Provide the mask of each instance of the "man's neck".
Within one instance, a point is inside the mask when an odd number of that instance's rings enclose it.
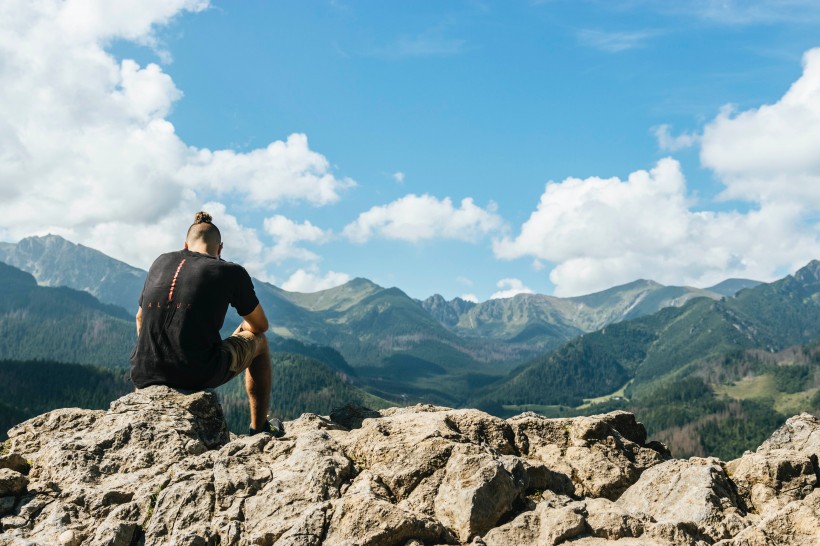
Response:
[[[186,241],[184,248],[188,251],[207,255],[216,258],[220,257],[218,252],[214,253],[208,252],[208,248],[206,244],[197,244],[199,243],[189,244]]]

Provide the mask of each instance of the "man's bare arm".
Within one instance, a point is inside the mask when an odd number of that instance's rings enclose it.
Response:
[[[260,303],[252,312],[244,316],[242,324],[240,326],[240,330],[249,331],[256,335],[263,334],[268,330],[269,326],[268,320]]]
[[[137,335],[139,336],[140,330],[141,330],[142,318],[142,309],[143,308],[139,307],[135,318],[136,320]]]

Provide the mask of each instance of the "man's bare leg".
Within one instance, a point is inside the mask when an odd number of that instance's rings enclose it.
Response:
[[[264,335],[255,335],[248,331],[242,331],[240,326],[234,333],[244,336],[256,338],[256,354],[245,373],[245,386],[249,401],[251,427],[256,431],[261,431],[267,421],[270,399],[270,391],[272,384],[272,375],[268,342]]]
[[[266,422],[269,409],[270,397],[270,392],[272,384],[272,376],[270,358],[266,343],[264,353],[255,357],[245,374],[245,386],[249,401],[251,427],[256,431],[261,431]]]
[[[270,407],[270,394],[271,380],[270,357],[267,340],[264,336],[260,336],[264,341],[263,351],[255,357],[245,372],[245,390],[248,394],[248,402],[251,414],[251,429],[256,430],[262,430],[268,418],[268,411]]]

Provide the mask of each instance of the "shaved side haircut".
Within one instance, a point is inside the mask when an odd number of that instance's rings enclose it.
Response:
[[[189,244],[198,241],[203,241],[209,249],[216,250],[221,242],[221,235],[217,226],[213,224],[211,215],[204,211],[196,212],[194,222],[187,231],[186,240]]]

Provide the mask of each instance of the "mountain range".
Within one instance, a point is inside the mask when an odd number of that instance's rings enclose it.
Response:
[[[680,307],[668,307],[652,315],[611,324],[594,332],[580,336],[564,345],[558,350],[541,356],[520,367],[501,384],[494,386],[492,396],[506,404],[555,404],[579,405],[584,397],[589,398],[611,393],[629,381],[633,381],[633,392],[640,385],[687,374],[691,369],[715,356],[755,348],[774,353],[791,346],[807,344],[820,338],[820,261],[815,260],[794,274],[778,281],[742,291],[735,297],[716,301],[706,298],[695,299]]]
[[[90,293],[102,302],[120,306],[133,314],[136,313],[138,297],[141,292],[146,272],[117,260],[89,247],[73,243],[57,235],[24,238],[16,244],[0,242],[0,261],[32,274],[39,285],[52,287],[63,286]]]
[[[583,333],[593,331],[609,324],[654,313],[665,307],[682,305],[696,296],[719,299],[740,289],[758,285],[756,281],[732,280],[707,289],[664,286],[654,282],[642,280],[581,297],[564,298],[535,294],[521,294],[512,298],[491,300],[477,304],[457,298],[448,302],[438,294],[419,302],[397,288],[383,288],[365,279],[358,278],[340,286],[311,294],[290,292],[255,279],[256,291],[271,320],[273,334],[305,342],[333,347],[354,367],[379,368],[406,357],[420,359],[433,367],[465,368],[493,375],[505,374],[512,366],[557,346]],[[146,273],[97,251],[68,241],[56,235],[25,238],[16,244],[0,243],[0,260],[32,274],[40,285],[64,286],[89,292],[100,300],[134,312]],[[229,326],[239,320],[233,316]]]
[[[362,277],[335,288],[310,294],[290,292],[255,279],[256,291],[271,321],[269,336],[284,384],[277,397],[297,402],[279,410],[294,413],[348,398],[374,406],[420,402],[479,407],[501,416],[530,409],[547,414],[580,414],[616,409],[634,410],[661,439],[689,454],[710,453],[710,438],[736,439],[713,444],[737,451],[780,422],[788,414],[820,408],[820,264],[815,260],[792,275],[770,284],[733,278],[710,288],[668,287],[645,279],[586,296],[566,298],[529,294],[477,303],[435,295],[420,302],[397,288],[384,288]],[[124,309],[137,299],[145,272],[53,235],[0,245],[0,255],[20,266],[0,265],[0,359],[74,362],[123,369],[134,340],[133,309]],[[241,389],[234,386],[226,391],[229,413],[243,414]],[[226,320],[226,331],[239,320],[234,316]],[[37,285],[66,284],[75,288]]]

